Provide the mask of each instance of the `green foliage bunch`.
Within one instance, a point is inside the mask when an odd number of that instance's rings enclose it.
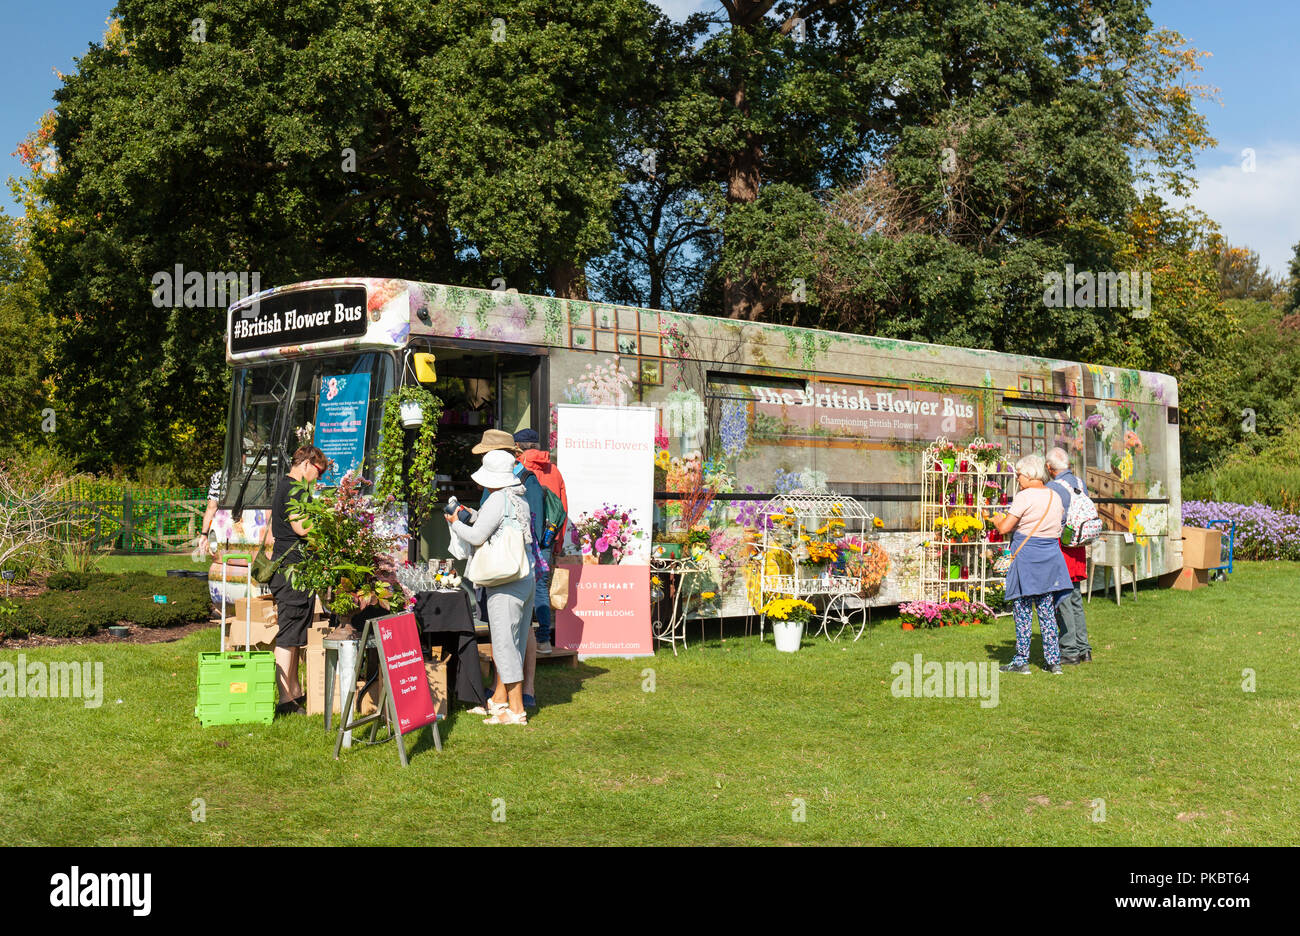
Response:
[[[395,593],[395,564],[393,556],[403,537],[386,535],[377,528],[378,511],[394,503],[391,494],[378,503],[361,493],[362,479],[351,471],[343,476],[337,489],[327,491],[314,500],[311,496],[313,484],[303,481],[294,484],[292,498],[294,515],[309,529],[302,547],[302,558],[292,565],[289,576],[293,588],[317,594],[328,609],[338,615],[352,615],[368,603],[387,603]]]
[[[408,505],[408,529],[417,530],[436,500],[436,453],[437,429],[442,413],[442,401],[417,383],[403,387],[385,399],[380,443],[378,451],[378,481],[375,496],[382,501],[391,499]],[[402,403],[418,403],[424,418],[416,434],[408,476],[404,477],[404,432],[400,412]]]
[[[1300,514],[1300,418],[1257,450],[1254,445],[1255,440],[1240,445],[1221,462],[1183,480],[1182,495],[1184,500],[1199,500],[1245,504],[1259,503],[1290,514]]]

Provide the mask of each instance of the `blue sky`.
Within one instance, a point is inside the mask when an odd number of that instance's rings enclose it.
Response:
[[[1264,263],[1276,272],[1284,270],[1300,234],[1300,46],[1300,4],[1279,0],[1228,3],[1154,0],[1149,13],[1156,24],[1177,29],[1196,47],[1213,53],[1204,62],[1203,82],[1220,88],[1220,101],[1201,104],[1220,146],[1198,157],[1199,188],[1190,200],[1221,224],[1229,240],[1258,250]],[[111,0],[60,0],[28,4],[7,0],[3,14],[4,44],[0,76],[0,179],[22,172],[13,150],[52,103],[52,93],[59,83],[54,70],[71,71],[90,41],[100,41],[112,4]],[[716,0],[664,0],[658,5],[677,20],[694,11],[721,9]],[[1243,171],[1243,149],[1254,150],[1254,172]]]

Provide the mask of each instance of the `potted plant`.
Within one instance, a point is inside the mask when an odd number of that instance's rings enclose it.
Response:
[[[381,437],[377,455],[379,475],[375,495],[381,502],[390,500],[405,503],[408,510],[408,529],[418,529],[436,501],[436,452],[437,428],[442,412],[442,402],[428,390],[418,385],[409,385],[386,397],[384,404]],[[418,408],[421,419],[411,455],[408,477],[403,477],[405,454],[404,431],[410,406]]]
[[[293,498],[296,513],[309,528],[302,547],[302,558],[290,567],[289,576],[292,587],[317,594],[326,608],[338,617],[339,626],[334,635],[344,639],[356,637],[350,621],[354,614],[373,603],[388,608],[396,586],[396,554],[406,535],[384,533],[377,522],[381,511],[395,503],[392,495],[380,503],[360,492],[365,480],[350,470],[342,478],[338,488],[311,499],[312,484],[303,481],[294,485]]]
[[[899,609],[902,622],[902,629],[911,630],[923,627],[937,627],[942,606],[938,603],[927,601],[915,601],[901,604]]]
[[[686,533],[684,544],[684,552],[692,559],[698,562],[709,554],[711,538],[707,526],[703,524],[698,524]]]
[[[952,442],[945,442],[938,450],[938,457],[945,470],[950,473],[955,471],[957,463],[957,448]]]
[[[811,603],[799,599],[780,597],[769,601],[762,609],[761,613],[772,620],[773,634],[777,650],[783,652],[794,652],[799,649],[805,626],[816,609]]]

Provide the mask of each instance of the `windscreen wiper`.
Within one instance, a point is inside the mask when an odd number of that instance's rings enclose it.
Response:
[[[244,497],[252,475],[261,459],[264,453],[266,453],[269,446],[265,442],[257,454],[244,477],[232,508],[232,517],[238,519],[242,513]]]

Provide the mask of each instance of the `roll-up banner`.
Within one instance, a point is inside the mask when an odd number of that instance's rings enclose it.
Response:
[[[652,538],[655,412],[649,407],[562,405],[557,406],[556,462],[564,478],[568,501],[569,524],[562,550],[570,575],[568,608],[555,612],[558,647],[577,651],[580,656],[645,656],[653,653],[650,611],[650,551]]]

